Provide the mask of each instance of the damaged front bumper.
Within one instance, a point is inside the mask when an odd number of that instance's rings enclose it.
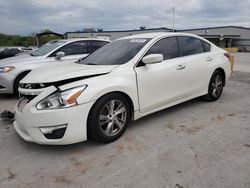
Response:
[[[87,140],[87,120],[89,112],[91,108],[94,103],[94,101],[86,103],[72,107],[61,109],[37,110],[36,105],[43,99],[51,94],[57,90],[57,87],[51,86],[42,91],[26,90],[18,90],[24,95],[32,94],[33,96],[30,101],[28,100],[23,102],[24,104],[19,103],[15,109],[15,119],[14,126],[16,131],[24,140],[41,144],[58,145],[62,145],[75,143]]]

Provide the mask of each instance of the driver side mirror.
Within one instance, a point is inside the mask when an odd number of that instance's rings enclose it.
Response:
[[[59,59],[60,59],[65,56],[65,53],[62,51],[60,51],[56,53],[56,57],[54,58]]]
[[[161,54],[152,54],[145,56],[144,58],[143,56],[142,62],[146,64],[150,64],[159,63],[163,61],[163,55]]]

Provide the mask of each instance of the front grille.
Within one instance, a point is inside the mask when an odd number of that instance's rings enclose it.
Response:
[[[45,83],[47,84],[43,83],[19,83],[19,87],[25,89],[40,89],[45,88],[51,85],[52,84],[49,84]]]
[[[1,85],[0,84],[0,89],[4,89],[5,87]]]

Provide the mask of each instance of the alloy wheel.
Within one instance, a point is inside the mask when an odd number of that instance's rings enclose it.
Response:
[[[126,122],[127,115],[127,111],[125,106],[122,101],[118,100],[112,100],[107,103],[106,103],[101,111],[99,119],[99,124],[102,131],[106,136],[114,136],[118,134],[122,129],[124,126]]]
[[[223,88],[223,79],[221,75],[219,74],[217,74],[214,78],[213,82],[212,83],[212,93],[213,97],[217,98],[221,93]]]

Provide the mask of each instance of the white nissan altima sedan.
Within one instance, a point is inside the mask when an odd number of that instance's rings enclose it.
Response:
[[[194,35],[182,33],[150,33],[124,37],[102,47],[86,58],[73,63],[63,64],[59,66],[49,66],[34,70],[20,82],[19,90],[20,94],[20,99],[16,107],[14,127],[17,132],[24,140],[44,144],[70,144],[83,141],[90,137],[98,141],[107,143],[116,140],[124,133],[130,120],[136,120],[146,115],[197,97],[202,96],[209,101],[215,101],[219,98],[231,72],[228,53],[201,37]]]

